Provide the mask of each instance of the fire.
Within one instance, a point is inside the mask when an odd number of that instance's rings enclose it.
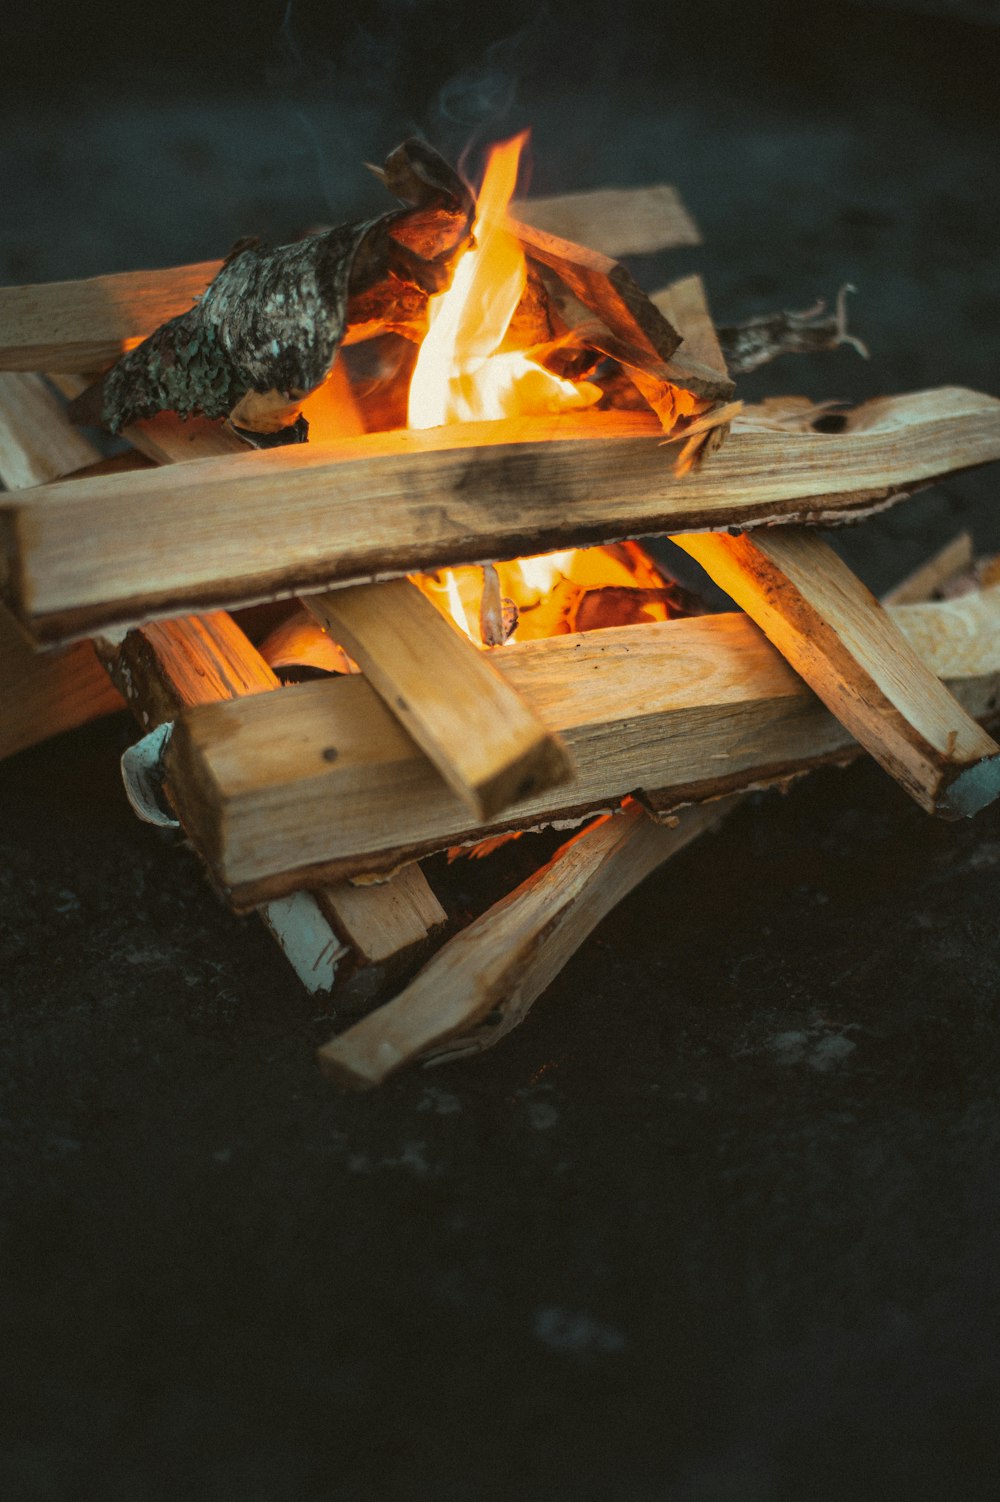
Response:
[[[521,352],[500,350],[527,283],[527,264],[518,241],[506,226],[507,209],[515,189],[520,158],[528,133],[493,147],[477,202],[473,244],[458,260],[450,287],[429,301],[427,333],[420,348],[409,391],[408,424],[411,428],[428,428],[450,422],[481,421],[583,408],[592,405],[602,394],[594,384],[560,379]]]

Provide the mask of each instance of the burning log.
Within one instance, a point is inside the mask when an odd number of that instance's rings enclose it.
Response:
[[[223,267],[219,260],[165,270],[142,271],[46,285],[0,288],[0,371],[39,371],[88,372],[100,369],[168,321],[187,312]],[[674,188],[658,185],[646,188],[611,190],[518,202],[514,207],[520,221],[590,245],[610,256],[700,244],[700,236]]]
[[[451,787],[478,818],[489,818],[511,803],[568,781],[573,768],[565,749],[492,664],[406,579],[375,586],[359,586],[305,598],[308,609],[349,653]]]
[[[488,1048],[521,1022],[529,1009],[606,914],[651,872],[720,820],[730,807],[725,803],[685,810],[673,829],[658,825],[636,806],[620,818],[605,818],[563,846],[546,865],[441,948],[399,996],[318,1050],[320,1067],[334,1082],[352,1089],[372,1088],[407,1064],[422,1059],[435,1062]]]
[[[969,816],[1000,797],[1000,747],[961,707],[921,659],[876,600],[824,540],[802,529],[790,527],[759,532],[756,537],[707,534],[674,538],[755,621],[820,698],[856,738],[926,811],[948,817]]]
[[[499,819],[476,825],[360,676],[303,684],[283,690],[280,724],[258,698],[204,707],[181,715],[166,755],[167,779],[186,828],[234,906],[242,909],[285,892],[365,870],[394,867],[405,860],[512,828],[528,828],[608,810],[638,788],[658,811],[785,779],[795,773],[858,754],[858,745],[745,617],[729,615],[637,625],[507,647],[494,660],[525,701],[566,741],[577,770],[566,787],[518,802]],[[981,719],[996,713],[1000,661],[1000,588],[933,605],[896,607],[891,615],[914,642],[927,668],[944,678],[970,714]]]
[[[466,562],[480,562],[637,535],[807,520],[826,523],[863,516],[899,499],[903,488],[1000,457],[1000,401],[955,387],[867,403],[847,416],[841,433],[736,431],[711,464],[678,480],[650,431],[650,422],[627,413],[566,413],[551,418],[461,425],[422,432],[375,434],[336,443],[208,459],[139,474],[74,481],[73,486],[47,486],[0,501],[0,592],[36,640],[53,641],[163,614],[227,606]]]

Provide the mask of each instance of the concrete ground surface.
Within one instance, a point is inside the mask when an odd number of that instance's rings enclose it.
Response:
[[[786,796],[761,797],[652,878],[598,929],[517,1033],[479,1061],[405,1075],[370,1097],[339,1096],[319,1076],[311,1055],[337,1018],[302,992],[261,928],[217,904],[190,855],[128,813],[116,769],[132,726],[121,716],[63,737],[0,766],[0,996],[5,1063],[0,1111],[3,1495],[19,1502],[364,1499],[782,1502],[997,1496],[1000,1173],[1000,813],[952,826],[929,820],[871,764],[816,775]],[[449,148],[533,124],[536,192],[671,179],[703,226],[705,247],[632,263],[647,286],[699,269],[721,322],[857,285],[851,320],[873,352],[779,363],[740,384],[747,397],[786,391],[849,399],[948,382],[1000,392],[998,30],[985,6],[712,6],[710,10],[552,5],[539,22],[518,6],[456,30],[459,7],[406,5],[340,9],[185,4],[156,19],[111,3],[92,12],[14,5],[0,113],[0,280],[44,280],[214,256],[247,231],[275,238],[377,206],[380,192],[359,167],[417,126]],[[882,589],[964,525],[983,551],[1000,550],[996,472],[960,476],[837,540],[868,583]],[[454,868],[446,879],[454,908],[477,901],[484,876]]]

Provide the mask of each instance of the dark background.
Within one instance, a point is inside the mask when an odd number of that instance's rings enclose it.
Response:
[[[56,740],[0,767],[0,987],[2,991],[2,1470],[10,1499],[491,1499],[730,1502],[997,1496],[1000,818],[990,810],[968,825],[935,824],[869,764],[826,774],[748,807],[636,892],[581,951],[520,1031],[480,1061],[402,1077],[371,1098],[339,1097],[317,1075],[311,1052],[337,1020],[305,997],[260,928],[218,907],[190,857],[130,817],[117,782],[116,759],[132,730],[118,718]],[[780,363],[743,383],[741,395],[790,391],[851,399],[949,381],[997,391],[1000,29],[993,4],[633,5],[276,4],[5,4],[0,68],[0,280],[34,281],[214,256],[247,231],[275,237],[379,205],[379,188],[361,167],[416,127],[453,152],[532,123],[536,192],[665,179],[677,183],[704,230],[706,246],[632,264],[647,286],[697,268],[722,322],[858,285],[852,321],[873,352]],[[961,476],[839,539],[863,577],[881,589],[965,525],[984,551],[1000,549],[995,473]]]

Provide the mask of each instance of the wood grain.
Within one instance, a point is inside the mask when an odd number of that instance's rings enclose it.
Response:
[[[0,506],[2,593],[29,630],[41,640],[65,639],[119,623],[258,600],[465,562],[479,562],[652,533],[694,531],[773,520],[835,521],[863,515],[898,498],[902,488],[1000,457],[1000,401],[960,389],[946,388],[866,404],[852,414],[843,434],[740,431],[738,420],[727,445],[696,471],[680,479],[673,474],[671,450],[608,413],[520,421],[513,430],[522,441],[497,443],[513,431],[507,424],[473,424],[414,433],[370,434],[343,442],[202,460],[159,470],[42,487],[29,496],[5,498]],[[579,440],[581,430],[617,436]]]
[[[755,538],[722,534],[687,535],[674,539],[755,622],[846,728],[927,812],[953,818],[974,813],[1000,796],[1000,747],[963,709],[913,649],[882,606],[822,537],[804,528],[763,529]]]
[[[253,699],[189,712],[178,722],[167,758],[171,785],[185,825],[235,905],[242,908],[277,893],[401,861],[509,828],[525,828],[612,808],[638,788],[660,810],[775,781],[826,762],[851,759],[859,746],[745,616],[728,615],[618,628],[508,647],[497,655],[498,666],[514,687],[564,739],[576,763],[575,777],[563,787],[518,803],[497,820],[477,825],[360,676],[284,689],[280,725],[265,702]],[[916,641],[922,657],[978,719],[995,714],[1000,666],[1000,587],[952,601],[895,608],[892,618]]]
[[[665,183],[642,187],[601,189],[552,197],[514,200],[510,206],[513,218],[540,230],[572,241],[610,257],[647,253],[702,244],[702,239],[697,226],[685,207],[676,188]]]

